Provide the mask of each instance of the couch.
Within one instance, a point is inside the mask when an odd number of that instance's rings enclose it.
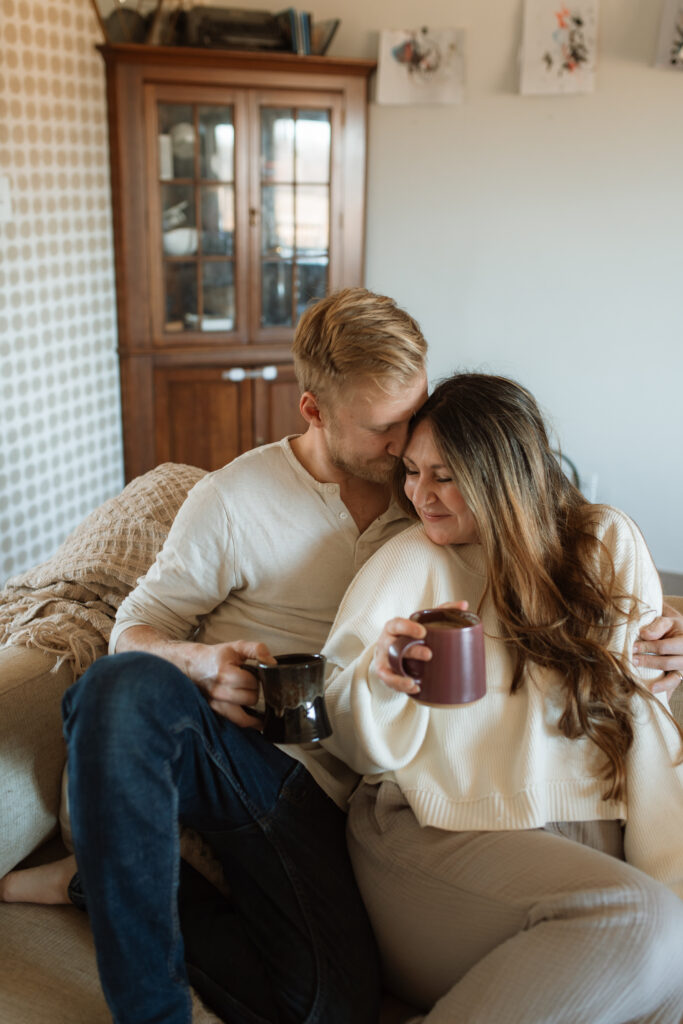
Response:
[[[67,661],[55,669],[56,656],[24,645],[0,647],[0,876],[22,862],[37,863],[64,855],[59,832],[60,791],[65,755],[61,729],[60,702],[63,691],[70,685],[73,673]],[[100,1024],[111,1020],[99,984],[87,915],[73,907],[0,904],[0,961],[3,966],[0,987],[0,1021],[4,1024]],[[405,1019],[403,1008],[388,996],[383,1007],[382,1024]],[[193,1020],[198,1024],[217,1024],[217,1018],[195,999]],[[679,722],[683,723],[683,685],[671,701]],[[683,611],[683,598],[667,598]]]

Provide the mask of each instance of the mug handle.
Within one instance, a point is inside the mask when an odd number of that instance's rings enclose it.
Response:
[[[247,714],[264,722],[265,716],[265,712],[256,709],[250,706],[242,705],[240,706]],[[243,670],[250,672],[256,679],[260,681],[260,678],[257,666],[244,663],[239,666]]]
[[[408,653],[410,649],[416,646],[427,646],[424,639],[418,640],[408,637],[402,637],[393,641],[388,650],[388,658],[390,666],[395,673],[411,679],[420,680],[425,662],[412,660],[411,667],[418,667],[418,672],[408,671],[405,662],[409,657]]]

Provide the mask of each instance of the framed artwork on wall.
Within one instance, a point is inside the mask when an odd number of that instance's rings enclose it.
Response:
[[[455,28],[423,28],[381,31],[376,98],[378,104],[449,104],[462,103],[464,96],[464,30]]]
[[[525,95],[542,94],[569,94],[593,92],[594,86],[597,46],[598,0],[525,0],[522,45],[520,57],[520,92]]]
[[[657,50],[655,60],[656,65],[676,70],[683,70],[683,0],[664,0],[661,18]]]

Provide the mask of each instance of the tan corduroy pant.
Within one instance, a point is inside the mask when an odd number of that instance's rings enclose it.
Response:
[[[622,861],[621,826],[615,822],[553,824],[541,829],[511,832],[452,832],[420,827],[396,784],[384,783],[379,786],[362,785],[352,800],[348,824],[348,843],[358,882],[375,930],[382,955],[387,986],[399,997],[426,1011],[425,1024],[659,1024],[680,1024],[683,1020],[683,902],[666,887]]]

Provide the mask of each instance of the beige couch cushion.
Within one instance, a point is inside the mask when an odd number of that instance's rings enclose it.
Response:
[[[61,696],[71,681],[71,670],[65,665],[53,674],[54,658],[36,650],[10,646],[0,650],[0,875],[4,874],[55,832],[60,798],[60,780],[65,757],[65,749],[62,737],[60,706]]]

